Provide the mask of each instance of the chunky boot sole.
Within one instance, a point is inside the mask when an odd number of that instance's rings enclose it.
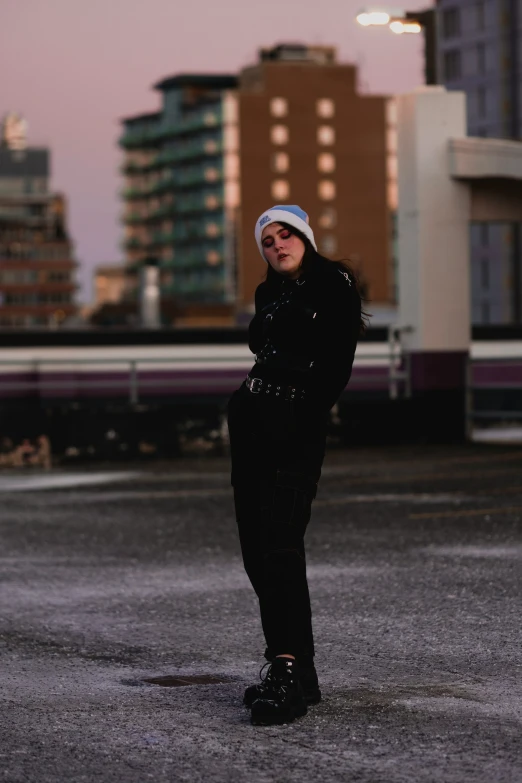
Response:
[[[293,722],[297,718],[304,716],[307,712],[307,706],[305,703],[303,706],[294,708],[283,714],[270,713],[270,711],[256,710],[253,707],[251,719],[251,724],[257,726],[280,725]]]
[[[320,687],[308,689],[303,689],[304,697],[307,705],[312,706],[318,704],[321,700],[322,697]],[[262,694],[254,692],[249,692],[258,686],[251,686],[246,689],[243,700],[244,707],[251,708],[255,700],[262,697]]]

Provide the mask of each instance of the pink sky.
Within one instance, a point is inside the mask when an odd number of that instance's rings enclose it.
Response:
[[[337,46],[340,60],[360,64],[359,80],[361,91],[388,94],[408,91],[422,82],[422,36],[397,36],[380,29],[361,29],[353,19],[365,2],[361,0],[192,0],[22,0],[2,0],[0,31],[0,117],[10,110],[21,112],[29,122],[29,144],[50,146],[52,153],[52,188],[65,192],[69,202],[70,227],[80,267],[81,301],[92,299],[92,270],[97,264],[122,261],[119,190],[122,185],[118,170],[122,155],[117,145],[120,117],[157,109],[159,94],[149,88],[160,78],[182,72],[236,72],[244,65],[255,62],[258,48],[287,40]],[[406,7],[412,11],[430,5],[430,1],[411,0]]]

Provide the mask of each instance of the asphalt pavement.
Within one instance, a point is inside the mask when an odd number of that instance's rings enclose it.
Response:
[[[257,680],[264,647],[255,600],[241,566],[226,458],[187,459],[165,463],[58,468],[51,471],[0,471],[0,780],[11,783],[189,781],[253,783],[313,781],[502,783],[522,781],[522,650],[521,639],[522,531],[522,448],[479,444],[465,447],[376,448],[329,452],[307,539],[310,582],[323,701],[289,727],[253,727],[241,702],[244,688]]]

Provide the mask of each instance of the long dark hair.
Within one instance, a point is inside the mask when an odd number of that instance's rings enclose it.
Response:
[[[366,288],[359,275],[345,259],[335,261],[326,257],[318,252],[312,245],[309,239],[300,231],[296,228],[284,222],[280,222],[280,225],[299,238],[305,246],[305,250],[301,264],[302,273],[305,274],[318,270],[326,264],[335,264],[345,270],[350,276],[361,299],[361,303],[365,305],[368,303]],[[265,276],[265,280],[269,286],[279,286],[284,278],[284,277],[274,270],[272,266],[267,262],[267,271]],[[362,307],[361,310],[360,333],[364,333],[368,325],[371,314]]]

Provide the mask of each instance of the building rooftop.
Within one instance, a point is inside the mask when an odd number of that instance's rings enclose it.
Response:
[[[227,74],[180,74],[175,76],[166,78],[155,84],[154,88],[160,90],[168,90],[174,88],[193,87],[197,87],[219,89],[228,89],[237,87],[238,83],[238,76]]]
[[[21,177],[49,177],[49,150],[42,148],[28,148],[21,150],[15,150],[4,147],[0,147],[0,177],[18,178]]]
[[[259,50],[259,58],[260,62],[269,61],[304,62],[312,62],[318,64],[332,64],[336,62],[336,49],[332,46],[309,45],[300,43],[280,43],[273,47],[269,48],[263,48]]]
[[[143,113],[138,115],[134,115],[130,117],[124,118],[120,121],[130,125],[134,124],[138,124],[149,121],[158,120],[161,118],[162,114],[161,112],[150,112],[148,113]]]

